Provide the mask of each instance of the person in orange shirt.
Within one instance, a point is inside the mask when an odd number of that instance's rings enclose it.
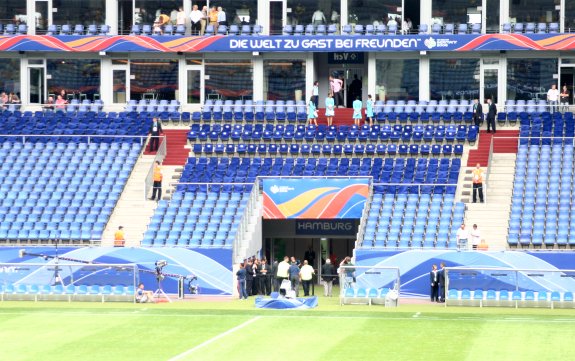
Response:
[[[476,169],[474,169],[472,173],[473,179],[472,178],[473,184],[473,203],[476,203],[477,197],[476,193],[480,194],[479,195],[480,202],[482,203],[484,202],[483,189],[482,182],[483,184],[483,175],[484,173],[479,164],[477,162]]]
[[[155,200],[159,201],[161,199],[162,191],[162,182],[163,176],[161,171],[160,162],[156,160],[156,164],[153,171],[153,191],[152,196],[149,200]]]
[[[210,11],[209,14],[209,24],[214,26],[214,30],[217,31],[218,25],[218,12],[216,6],[213,6]]]
[[[482,239],[480,244],[477,246],[477,250],[480,251],[487,251],[488,249],[488,245],[486,243],[485,239]]]
[[[118,230],[115,232],[114,237],[114,247],[124,247],[125,245],[125,235],[123,230],[123,226],[119,226]]]

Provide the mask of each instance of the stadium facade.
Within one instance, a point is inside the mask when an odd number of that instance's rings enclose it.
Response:
[[[383,100],[455,100],[492,97],[500,106],[507,100],[544,100],[546,90],[554,83],[573,87],[575,60],[572,56],[575,5],[565,0],[518,0],[426,1],[404,0],[367,1],[348,0],[316,1],[289,0],[273,1],[224,1],[214,2],[121,0],[31,1],[4,0],[0,17],[5,35],[0,44],[2,82],[0,90],[19,94],[23,104],[40,104],[63,89],[81,99],[101,100],[108,106],[155,96],[168,100],[176,99],[188,110],[197,109],[205,99],[247,100],[305,99],[310,96],[314,80],[318,80],[320,98],[327,94],[329,75],[340,76],[349,86],[356,77],[362,83],[352,91],[345,85],[344,103],[349,107],[356,95],[366,99],[368,94]],[[188,15],[194,6],[222,6],[227,14],[228,29],[213,29],[215,36],[191,37],[190,17],[186,16],[186,30],[178,31],[175,25],[168,30],[173,36],[146,34],[159,14],[173,17],[179,7]],[[324,15],[317,20],[314,16],[319,10]]]

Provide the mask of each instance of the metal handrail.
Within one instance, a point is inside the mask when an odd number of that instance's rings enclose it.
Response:
[[[140,139],[140,145],[144,144],[144,140],[149,136],[123,135],[71,135],[53,135],[37,134],[39,135],[31,134],[22,134],[18,135],[10,134],[0,134],[0,137],[13,138],[22,138],[22,143],[26,143],[26,138],[33,138],[31,137],[38,138],[88,138],[88,144],[90,144],[92,138],[120,138],[131,139],[135,138]]]

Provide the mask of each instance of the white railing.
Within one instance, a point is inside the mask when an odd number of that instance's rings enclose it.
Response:
[[[121,135],[36,135],[32,134],[12,135],[14,134],[6,135],[0,134],[0,137],[18,139],[20,139],[23,144],[30,140],[32,138],[59,138],[64,139],[77,138],[81,138],[86,139],[88,144],[94,141],[94,139],[104,138],[109,139],[139,139],[140,146],[144,144],[148,136]]]
[[[157,161],[162,162],[167,154],[167,136],[159,136],[159,141],[160,143],[158,149],[151,165],[146,176],[145,181],[144,199],[146,199],[153,185],[153,175],[154,167]]]
[[[252,189],[247,206],[241,217],[240,222],[238,226],[238,230],[234,237],[233,248],[234,252],[233,257],[234,261],[237,258],[238,254],[237,254],[240,249],[242,244],[242,240],[245,234],[249,227],[249,222],[258,206],[258,200],[260,193],[260,188],[257,183],[256,183]]]

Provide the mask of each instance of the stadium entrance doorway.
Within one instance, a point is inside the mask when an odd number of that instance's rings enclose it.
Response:
[[[360,52],[332,52],[328,53],[314,53],[315,77],[319,82],[319,108],[325,108],[324,100],[330,89],[330,77],[336,78],[342,80],[343,84],[340,94],[341,105],[347,108],[351,108],[354,100],[358,97],[365,102],[368,94],[367,88],[368,80],[367,76],[368,72],[367,65],[367,57],[366,53]]]
[[[284,256],[293,256],[298,260],[302,261],[313,252],[313,263],[308,259],[316,271],[319,280],[321,267],[328,257],[337,268],[343,258],[353,255],[355,240],[354,236],[357,232],[359,220],[353,219],[327,220],[263,220],[262,233],[263,242],[262,247],[263,254],[271,264],[275,260],[281,261]]]

